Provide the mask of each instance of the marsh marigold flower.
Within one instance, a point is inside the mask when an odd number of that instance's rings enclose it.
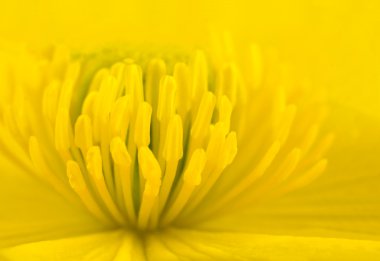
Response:
[[[6,59],[2,68],[3,100],[1,107],[1,153],[9,161],[59,194],[70,204],[83,208],[97,220],[103,237],[82,236],[84,244],[103,246],[109,244],[111,250],[84,250],[84,256],[75,253],[81,246],[80,240],[69,243],[61,239],[34,246],[8,249],[2,254],[12,260],[41,260],[80,259],[120,260],[235,259],[269,258],[261,252],[250,249],[249,241],[266,242],[271,239],[228,236],[231,242],[242,239],[242,251],[215,246],[212,240],[197,242],[197,234],[190,229],[202,221],[229,214],[278,197],[308,185],[323,173],[327,164],[325,154],[333,140],[333,134],[321,129],[327,113],[327,107],[322,93],[316,94],[300,79],[295,80],[272,51],[264,52],[255,44],[239,60],[230,44],[220,44],[210,50],[187,51],[167,49],[112,48],[91,52],[76,52],[60,46],[41,51],[19,50]],[[55,249],[53,242],[63,247]]]

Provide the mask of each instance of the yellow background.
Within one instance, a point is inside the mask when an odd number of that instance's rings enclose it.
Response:
[[[62,42],[74,46],[89,45],[112,42],[156,42],[203,45],[209,28],[231,31],[238,41],[243,42],[255,41],[266,46],[274,46],[278,48],[283,58],[292,62],[313,80],[314,84],[327,86],[334,101],[348,105],[377,118],[379,117],[380,97],[380,1],[300,0],[280,1],[276,0],[256,1],[204,1],[200,0],[190,1],[122,1],[118,0],[102,1],[78,1],[72,0],[64,1],[35,0],[37,1],[2,1],[0,11],[0,37],[6,41],[17,41],[33,43]]]

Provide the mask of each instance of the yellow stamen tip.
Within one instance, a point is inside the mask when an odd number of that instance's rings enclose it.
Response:
[[[195,137],[199,137],[203,133],[205,133],[203,131],[210,123],[213,112],[215,105],[216,99],[214,94],[210,92],[206,92],[203,96],[199,107],[198,112],[191,130],[191,135]]]
[[[75,124],[75,135],[74,139],[75,145],[81,149],[84,156],[85,155],[86,155],[88,149],[93,145],[92,130],[92,126],[90,117],[86,115],[80,115],[77,120]]]
[[[199,185],[201,182],[202,177],[201,176],[203,170],[206,162],[206,154],[204,150],[202,149],[198,149],[193,152],[193,153],[190,160],[183,177],[184,181],[188,184],[195,186]]]
[[[221,99],[219,105],[219,121],[223,123],[224,123],[225,129],[225,134],[227,134],[229,132],[230,128],[230,121],[233,108],[232,104],[228,98],[228,97],[224,95]]]
[[[238,150],[237,145],[237,137],[236,132],[231,132],[226,138],[225,144],[225,148],[223,158],[224,159],[223,161],[225,166],[230,165],[234,159],[236,155]]]
[[[102,169],[102,159],[100,151],[100,148],[97,146],[93,146],[91,147],[90,147],[87,153],[86,162],[87,160],[87,168],[91,176],[96,179],[101,179],[103,178]]]
[[[129,96],[123,96],[116,101],[114,106],[110,114],[110,125],[111,129],[110,131],[112,136],[118,136],[121,138],[125,139],[126,137],[129,125],[131,113],[131,101]]]
[[[164,156],[165,160],[170,161],[177,161],[182,158],[183,154],[183,130],[181,117],[177,115],[176,115],[171,118],[171,119],[168,126],[167,133],[166,142],[164,150]]]
[[[69,160],[67,163],[67,176],[68,176],[71,187],[76,191],[82,191],[84,188],[85,190],[86,185],[83,179],[81,171],[79,166],[75,161]]]
[[[176,88],[177,90],[175,78],[170,76],[165,76],[165,77],[161,79],[160,86],[158,103],[157,112],[157,117],[159,121],[161,121],[165,119],[169,119],[174,113],[175,109],[175,102]]]
[[[142,82],[142,72],[141,68],[137,65],[132,63],[128,63],[125,69],[125,90],[126,94],[130,96],[132,99],[135,108],[143,101],[144,97],[143,87]]]
[[[121,165],[126,166],[130,166],[131,162],[131,159],[124,142],[122,141],[120,137],[117,137],[113,138],[110,145],[110,149],[112,157],[115,163]]]
[[[157,160],[151,150],[147,147],[140,147],[138,153],[139,166],[140,166],[142,173],[143,177],[147,180],[151,182],[155,182],[158,183],[158,182],[161,178],[161,169],[159,164]]]
[[[147,146],[150,144],[150,125],[152,112],[152,108],[150,104],[146,102],[142,102],[138,108],[136,119],[135,132],[135,142],[138,147]]]

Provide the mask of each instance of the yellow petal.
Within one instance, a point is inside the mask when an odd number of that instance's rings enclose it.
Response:
[[[199,256],[198,253],[204,253],[209,257],[201,260],[376,260],[380,253],[380,242],[368,240],[354,240],[338,238],[302,237],[275,235],[240,233],[206,232],[191,230],[172,229],[165,234],[167,238],[172,237],[195,250],[193,253],[187,253],[185,257],[191,260],[196,260],[195,257]],[[185,254],[181,252],[182,248],[172,248],[178,255]],[[170,241],[167,241],[170,248]]]
[[[2,167],[2,171],[0,177],[0,220],[0,247],[18,244],[28,242],[76,235],[96,231],[102,228],[102,225],[98,222],[80,205],[74,204],[61,196],[48,185],[45,184],[33,177],[33,172],[27,172],[19,166],[15,165],[9,160],[1,156],[0,163]]]
[[[118,252],[125,232],[119,231],[113,231],[111,232],[99,233],[82,236],[72,237],[54,240],[36,242],[17,246],[0,250],[0,260],[29,260],[31,261],[50,260],[78,261],[83,260],[92,260],[97,261],[112,260]],[[135,258],[134,260],[144,260]],[[127,261],[132,259],[123,259]]]
[[[143,245],[137,235],[133,233],[124,232],[121,239],[120,238],[121,243],[113,260],[114,261],[129,261],[137,260],[135,261],[145,260],[145,250]]]

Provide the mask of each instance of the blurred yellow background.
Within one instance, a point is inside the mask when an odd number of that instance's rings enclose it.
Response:
[[[104,1],[46,0],[18,1],[3,1],[0,10],[0,37],[6,41],[26,42],[36,44],[51,42],[62,42],[74,46],[79,46],[113,42],[152,42],[203,45],[209,28],[230,31],[239,42],[246,42],[254,41],[265,46],[274,46],[279,49],[282,57],[294,64],[313,80],[314,84],[327,86],[331,91],[331,96],[334,101],[347,105],[376,118],[380,116],[380,1],[300,0],[280,1],[276,0],[256,1],[227,0],[215,1],[194,0],[190,1],[129,1],[114,0]]]

